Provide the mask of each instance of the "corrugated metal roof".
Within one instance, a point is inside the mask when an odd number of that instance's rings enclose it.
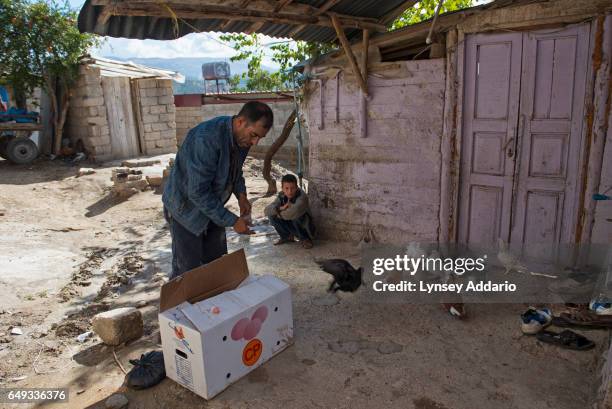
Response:
[[[94,5],[92,0],[86,0],[79,14],[78,25],[81,32],[89,32],[105,36],[144,39],[168,40],[178,38],[193,32],[230,32],[237,33],[246,31],[253,25],[252,21],[236,20],[226,24],[226,20],[216,18],[212,19],[203,18],[193,19],[186,18],[177,20],[167,17],[153,17],[160,9],[160,5],[172,7],[182,3],[194,5],[193,2],[174,0],[161,1],[146,3],[138,2],[138,6],[150,8],[152,16],[129,16],[113,15],[104,22],[103,18],[98,22],[105,6]],[[353,17],[370,18],[379,20],[395,10],[398,15],[402,11],[397,9],[403,4],[407,9],[418,0],[341,0],[327,11]],[[301,24],[280,24],[267,21],[257,32],[273,37],[282,38],[290,37],[299,40],[323,42],[331,42],[337,37],[333,28],[316,25],[307,25],[298,33],[290,34]],[[295,5],[303,5],[319,8],[329,0],[298,0],[291,3]],[[344,30],[349,39],[360,35],[361,30],[355,28]],[[210,5],[219,6],[219,2],[203,0],[200,6]],[[126,4],[121,1],[109,1],[108,4]],[[225,2],[224,6],[231,6],[230,2]]]
[[[149,67],[131,62],[125,62],[99,57],[87,57],[80,60],[81,64],[86,64],[90,66],[99,68],[101,76],[112,77],[147,78],[152,78],[171,79],[182,84],[185,80],[184,76],[178,72]]]

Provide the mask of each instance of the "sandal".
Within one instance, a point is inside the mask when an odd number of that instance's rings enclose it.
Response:
[[[553,319],[553,324],[560,326],[575,326],[595,328],[612,328],[612,316],[598,315],[592,312],[584,311],[577,311],[573,312],[569,312],[561,313],[560,316]]]
[[[556,333],[548,330],[544,330],[536,334],[537,339],[545,343],[557,345],[563,348],[574,350],[587,350],[592,349],[595,345],[595,343],[585,337],[570,330],[565,330],[560,333]]]

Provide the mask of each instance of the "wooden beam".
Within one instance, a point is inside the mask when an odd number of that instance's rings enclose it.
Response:
[[[247,35],[258,31],[264,26],[265,22],[261,22],[253,23],[246,31]],[[294,0],[280,0],[276,6],[274,8],[274,12],[278,12],[282,10],[282,9],[293,1]]]
[[[367,136],[367,119],[368,115],[367,110],[367,100],[368,78],[368,59],[369,37],[369,30],[363,30],[362,37],[362,57],[361,74],[363,78],[365,86],[366,92],[362,92],[360,103],[360,119],[361,137],[364,138]]]
[[[318,9],[314,14],[315,15],[321,15],[326,12],[333,7],[342,0],[327,0],[327,2],[325,3],[320,7]],[[302,25],[300,26],[299,26],[291,32],[290,31],[289,37],[291,37],[297,34],[307,27],[307,25]]]
[[[104,28],[110,18],[113,14],[113,10],[114,6],[110,5],[104,7],[101,12],[98,16],[96,21],[95,30],[96,32],[100,32],[104,31]]]
[[[389,12],[380,19],[381,22],[386,25],[393,21],[406,10],[411,7],[419,1],[417,0],[407,0]]]
[[[206,6],[191,6],[171,7],[172,12],[179,18],[193,19],[195,18],[233,20],[259,22],[263,21],[284,24],[296,25],[301,24],[333,27],[330,16],[313,16],[301,14],[247,9],[240,9],[233,7],[204,5]],[[112,15],[127,16],[170,17],[168,11],[165,7],[160,7],[159,3],[138,3],[130,4],[122,3],[111,11]],[[386,31],[386,27],[369,19],[338,15],[337,19],[346,28],[368,29],[378,31]]]
[[[369,30],[365,29],[367,30],[363,30],[362,43],[363,50],[362,59],[362,67],[361,65],[362,75],[367,89],[368,77],[368,61],[369,39]]]
[[[363,92],[366,97],[368,94],[367,86],[361,73],[354,54],[343,30],[341,23],[337,17],[333,14],[331,14],[330,17],[338,38],[340,41],[354,73],[357,78],[359,85]]]

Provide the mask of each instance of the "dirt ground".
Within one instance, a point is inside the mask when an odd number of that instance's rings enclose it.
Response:
[[[75,178],[78,168],[61,162],[40,161],[31,166],[16,166],[0,160],[0,388],[61,387],[69,389],[70,402],[50,407],[104,408],[106,399],[117,391],[128,396],[130,408],[394,408],[423,409],[585,409],[597,388],[598,364],[609,334],[598,330],[585,333],[599,345],[593,351],[575,352],[559,349],[521,334],[518,317],[525,305],[470,305],[470,319],[459,322],[443,312],[437,305],[381,304],[367,303],[362,292],[330,298],[324,294],[329,278],[315,267],[314,258],[343,257],[359,265],[360,252],[356,244],[319,241],[311,251],[303,250],[299,245],[271,246],[276,236],[267,233],[245,238],[228,233],[230,251],[244,246],[252,274],[275,274],[290,284],[293,296],[295,344],[208,402],[168,379],[150,389],[137,392],[127,389],[111,348],[104,346],[96,336],[79,343],[74,337],[91,329],[89,319],[98,312],[121,306],[138,306],[145,317],[145,335],[139,340],[116,349],[117,358],[128,371],[131,367],[127,360],[138,358],[141,353],[160,348],[157,315],[159,288],[163,284],[170,265],[170,235],[162,215],[161,194],[149,190],[125,199],[114,198],[110,191],[112,162],[95,167],[95,174]],[[272,199],[263,197],[267,186],[261,175],[262,161],[249,158],[245,171],[255,219],[262,216],[263,208]],[[14,326],[24,331],[22,335],[9,334]],[[284,169],[275,164],[276,179]],[[37,407],[46,405],[24,404],[12,407]],[[170,156],[161,156],[164,167]],[[148,171],[161,172],[161,167]]]

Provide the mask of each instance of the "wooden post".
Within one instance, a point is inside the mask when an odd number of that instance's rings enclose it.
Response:
[[[368,94],[366,85],[361,73],[354,54],[347,39],[345,35],[342,27],[338,19],[334,14],[330,14],[331,20],[336,32],[337,36],[341,43],[353,71],[357,78],[359,85],[366,97]]]
[[[361,70],[362,68],[362,73],[365,85],[367,90],[368,76],[368,67],[367,69],[368,61],[369,39],[369,31],[370,30],[367,29],[363,30],[363,46],[362,65]]]
[[[454,222],[456,218],[454,211],[454,204],[458,199],[457,186],[453,177],[453,173],[458,166],[454,153],[459,149],[456,145],[457,115],[457,104],[459,103],[457,93],[457,30],[451,29],[446,35],[446,76],[444,110],[443,129],[440,150],[441,154],[440,203],[438,243],[445,244],[454,241]]]
[[[360,103],[360,123],[361,137],[363,138],[367,137],[367,97],[368,69],[368,59],[369,37],[369,30],[363,30],[362,59],[361,69],[361,73],[365,86],[365,92],[362,88]]]
[[[139,146],[140,154],[144,154],[146,149],[144,138],[144,126],[142,118],[141,109],[141,105],[140,90],[139,86],[138,79],[130,79],[131,86],[132,98],[132,106],[137,126]]]

